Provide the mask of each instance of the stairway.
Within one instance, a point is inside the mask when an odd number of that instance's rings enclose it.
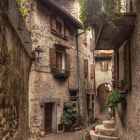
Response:
[[[91,140],[118,140],[116,128],[115,130],[115,124],[114,120],[106,120],[108,121],[103,121],[103,125],[100,125],[96,126],[95,131],[91,130],[90,135],[91,133]]]

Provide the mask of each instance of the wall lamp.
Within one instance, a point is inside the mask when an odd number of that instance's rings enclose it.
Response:
[[[35,50],[32,51],[32,53],[34,61],[40,62],[38,61],[42,58],[44,50],[43,52],[43,49],[39,46],[38,45],[35,49]]]

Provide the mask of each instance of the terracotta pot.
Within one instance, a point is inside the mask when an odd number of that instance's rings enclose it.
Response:
[[[72,126],[68,126],[66,127],[67,129],[66,130],[70,132],[74,132],[74,127]]]
[[[90,135],[85,135],[85,139],[87,140],[91,140],[90,137],[91,139]]]
[[[95,131],[95,126],[92,126],[92,130]]]
[[[43,138],[45,137],[45,131],[40,131],[40,135],[42,139]]]

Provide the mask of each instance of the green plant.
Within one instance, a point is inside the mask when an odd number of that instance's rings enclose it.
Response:
[[[22,16],[25,17],[28,11],[26,7],[25,7],[21,4],[22,2],[22,0],[16,0],[20,11]]]
[[[112,106],[110,107],[114,108],[120,103],[124,101],[125,101],[125,96],[121,94],[119,90],[115,91],[112,90],[111,92],[110,90],[111,94],[107,99],[105,105],[105,107]]]
[[[79,139],[82,140],[86,140],[85,137],[86,136],[83,136]]]
[[[89,135],[90,134],[90,130],[86,130],[85,133],[85,134]]]
[[[120,90],[124,90],[124,79],[123,78],[119,80],[118,83]]]
[[[27,30],[31,36],[32,33],[31,28],[27,27]]]
[[[121,11],[124,11],[125,7],[126,6],[121,5],[122,0],[103,0],[105,1],[101,0],[81,0],[80,17],[81,22],[82,20],[83,29],[85,30],[89,28],[90,26],[94,26],[94,24],[100,24],[105,21],[106,22],[111,26],[117,30],[118,32],[118,30],[114,24],[113,24],[112,20],[116,18],[122,18],[123,16],[123,12]],[[119,9],[116,15],[116,10],[119,6]],[[129,0],[132,1],[134,0]]]
[[[62,116],[61,117],[61,122],[66,125],[72,125],[74,120],[78,119],[77,118],[77,108],[74,107],[74,102],[70,101],[66,101],[65,103],[64,101],[64,106],[67,110],[63,112]]]
[[[89,107],[88,112],[93,112],[93,110],[94,109],[90,108]]]
[[[112,112],[110,111],[109,110],[108,115],[112,115]]]

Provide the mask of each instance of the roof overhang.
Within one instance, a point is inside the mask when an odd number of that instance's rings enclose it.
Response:
[[[37,0],[40,2],[44,5],[51,9],[53,9],[54,13],[56,13],[66,20],[69,24],[70,23],[78,29],[81,29],[82,28],[82,24],[76,19],[65,10],[62,8],[60,8],[62,7],[55,2],[56,1],[50,0]]]
[[[113,19],[112,22],[117,28],[117,29],[114,28],[107,23],[105,22],[99,25],[96,25],[95,28],[95,34],[96,38],[95,45],[95,50],[114,50],[118,47],[122,45],[125,40],[129,37],[133,30],[135,25],[135,22],[136,14],[131,12],[132,13],[125,13],[123,17],[121,19],[117,19],[117,17],[114,21]],[[118,32],[117,30],[118,28]]]

